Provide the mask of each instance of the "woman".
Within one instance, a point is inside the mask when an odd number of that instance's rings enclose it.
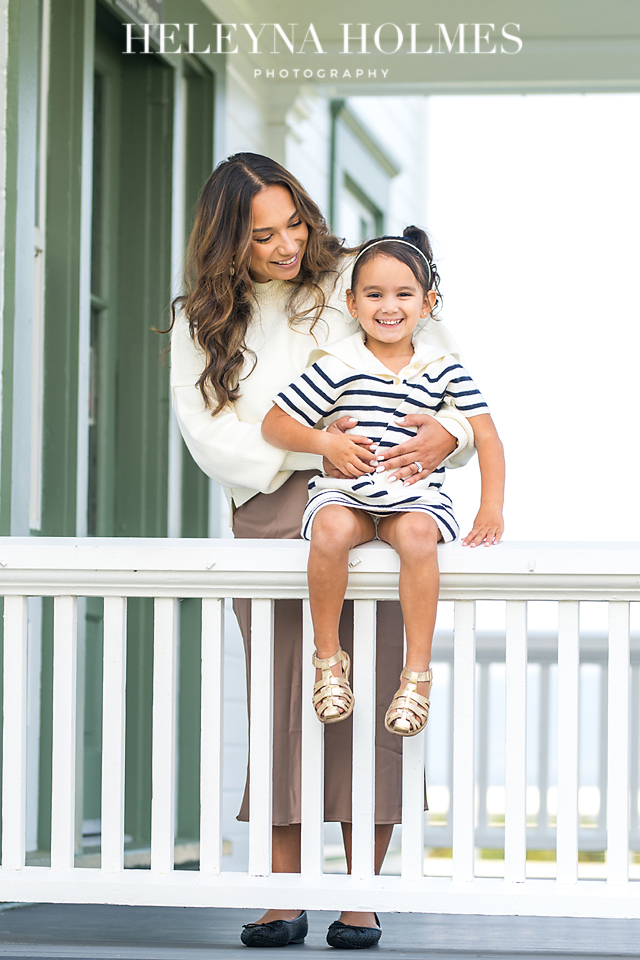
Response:
[[[309,354],[316,346],[345,337],[356,328],[345,303],[352,253],[330,233],[318,208],[292,174],[269,158],[247,153],[230,157],[218,166],[203,188],[187,255],[187,294],[173,302],[172,391],[174,409],[187,446],[201,469],[224,487],[231,504],[234,536],[249,538],[298,538],[309,478],[322,467],[317,456],[280,451],[261,438],[261,421],[271,406],[273,397],[307,367]],[[273,872],[300,872],[301,602],[284,600],[275,603],[273,849]],[[393,677],[400,671],[402,652],[402,620],[398,603],[378,603],[378,643],[384,643],[387,659],[393,649],[399,668],[381,671],[377,681],[378,719],[376,738],[376,872],[380,869],[394,824],[401,821],[401,739],[384,731],[384,712],[395,690]],[[420,427],[416,435],[386,453],[386,464],[411,483],[423,478],[455,450],[459,466],[472,454],[473,433],[467,421],[453,410],[437,420],[427,415],[406,417],[406,424]],[[348,863],[351,834],[351,719],[325,730],[325,820],[341,822]],[[304,940],[307,915],[291,911],[268,910],[258,923],[245,926],[241,939],[249,946],[283,945]],[[327,941],[335,947],[371,946],[380,939],[376,914],[344,912],[330,927]],[[234,603],[250,665],[250,600]],[[346,604],[341,623],[341,646],[351,653],[352,612]],[[362,461],[373,470],[370,442],[361,436]],[[238,819],[248,820],[247,790]],[[329,474],[339,476],[331,464],[324,463]],[[346,418],[332,427],[346,429]]]

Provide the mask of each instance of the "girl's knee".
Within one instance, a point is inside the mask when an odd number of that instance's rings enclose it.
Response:
[[[312,545],[321,549],[328,546],[334,549],[341,547],[348,548],[353,540],[355,529],[354,519],[348,508],[329,505],[320,509],[314,519],[311,538]]]
[[[397,542],[397,549],[400,554],[417,555],[421,557],[436,556],[437,550],[437,544],[441,536],[439,528],[433,518],[426,514],[408,514],[401,517],[395,532],[395,538]]]

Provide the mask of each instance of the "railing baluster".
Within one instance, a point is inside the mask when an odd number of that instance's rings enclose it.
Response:
[[[76,758],[76,681],[77,659],[77,598],[69,596],[55,597],[54,604],[53,699],[52,738],[52,788],[51,865],[54,870],[66,871],[74,868],[75,838],[75,780]]]
[[[635,664],[631,670],[631,691],[630,744],[630,796],[631,800],[630,811],[630,831],[635,833],[638,829],[639,824],[638,809],[638,792],[640,788],[640,758],[639,754],[640,748],[639,738],[640,718],[640,668]]]
[[[176,772],[176,684],[177,658],[177,600],[173,598],[156,598],[154,616],[152,767],[151,850],[151,872],[157,874],[167,874],[173,870],[174,857]]]
[[[27,717],[27,631],[28,615],[27,598],[22,596],[7,596],[4,600],[4,670],[3,693],[3,762],[2,821],[2,865],[4,869],[20,870],[25,864],[26,802],[26,739]]]
[[[597,829],[603,839],[603,846],[606,846],[607,820],[607,788],[608,754],[608,727],[605,721],[608,711],[608,667],[606,661],[600,665],[599,690],[599,746],[598,769],[598,780],[600,792],[600,800],[598,816]]]
[[[302,795],[301,818],[302,822],[301,853],[302,873],[310,877],[317,877],[323,873],[324,857],[324,839],[323,835],[324,803],[323,771],[324,727],[318,720],[313,705],[311,693],[315,680],[315,668],[312,662],[312,655],[314,651],[313,632],[309,604],[306,599],[303,603],[302,694],[302,756],[301,763]]]
[[[223,749],[223,647],[224,625],[224,599],[206,598],[202,600],[201,629],[201,728],[200,797],[201,801],[200,818],[200,872],[212,875],[220,874],[222,863],[222,771]]]
[[[402,776],[402,827],[401,874],[403,878],[413,880],[422,878],[424,874],[424,845],[425,823],[424,800],[425,761],[426,727],[418,736],[403,739]],[[404,655],[406,660],[406,632],[404,638]]]
[[[579,603],[575,601],[560,601],[558,611],[558,733],[557,814],[557,883],[574,884],[578,878],[578,833],[579,823],[578,800],[579,774],[578,766],[579,752]]]
[[[539,798],[538,829],[539,836],[547,836],[549,832],[549,811],[548,806],[550,757],[549,752],[549,741],[550,737],[549,728],[550,694],[550,664],[542,663],[540,669],[539,727],[538,774]]]
[[[251,610],[251,679],[250,702],[250,770],[249,803],[250,818],[249,829],[249,874],[253,876],[268,876],[271,872],[272,792],[273,713],[273,599],[253,599]]]
[[[107,872],[121,872],[124,868],[124,805],[126,694],[126,618],[127,600],[122,597],[105,597],[104,601],[103,680],[102,767],[101,840],[101,869]]]
[[[402,833],[401,876],[407,880],[415,880],[424,877],[424,765],[425,731],[413,737],[403,739],[402,813]]]
[[[371,600],[355,600],[354,605],[353,649],[354,653],[354,690],[357,704],[353,714],[352,828],[352,876],[361,879],[368,879],[374,875],[374,819],[375,797],[375,723],[376,699],[376,602]]]
[[[454,624],[454,694],[453,813],[452,817],[453,835],[453,881],[471,881],[474,877],[475,834],[475,774],[474,751],[475,691],[475,601],[455,601]]]
[[[453,660],[448,665],[448,706],[447,715],[448,719],[447,742],[447,769],[448,807],[446,815],[446,834],[449,839],[448,845],[452,845],[453,817],[453,777],[454,765],[453,761],[454,739],[453,735],[454,725],[454,679]]]
[[[505,881],[524,882],[526,878],[526,729],[527,705],[527,601],[508,601],[506,616],[506,729],[505,776]]]
[[[609,684],[608,707],[608,776],[607,805],[607,879],[610,884],[628,883],[629,871],[629,673],[630,665],[629,602],[609,602]]]
[[[476,760],[477,766],[476,772],[477,782],[477,826],[481,835],[486,836],[489,824],[487,804],[489,780],[489,741],[490,731],[489,720],[490,716],[489,703],[490,663],[477,663],[478,720],[477,743],[478,747]]]

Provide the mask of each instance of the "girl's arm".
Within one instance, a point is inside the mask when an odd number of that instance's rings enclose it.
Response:
[[[480,414],[472,418],[481,475],[481,504],[472,529],[462,541],[463,545],[476,546],[484,542],[487,547],[500,541],[504,528],[502,509],[503,509],[505,470],[503,447],[490,414]]]
[[[362,449],[363,437],[355,437],[341,433],[330,433],[307,426],[297,421],[278,406],[274,404],[265,417],[262,423],[262,437],[275,447],[292,451],[317,454],[327,458],[344,474],[349,477],[359,477],[370,470],[363,462],[359,453]]]

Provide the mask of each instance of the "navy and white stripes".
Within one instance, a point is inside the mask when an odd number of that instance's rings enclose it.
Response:
[[[434,415],[447,405],[452,405],[468,418],[489,412],[485,401],[468,373],[455,357],[448,355],[435,358],[416,340],[413,361],[398,374],[394,374],[368,351],[360,333],[325,348],[325,353],[295,381],[277,395],[274,402],[298,421],[310,427],[323,427],[346,415],[359,421],[351,432],[368,436],[383,449],[395,446],[416,433],[416,427],[406,427],[394,421],[411,413],[428,413]],[[445,469],[441,466],[426,478],[406,488],[399,483],[389,484],[387,473],[369,475],[353,480],[336,480],[326,477],[314,477],[309,484],[310,499],[304,514],[302,535],[308,540],[315,515],[322,506],[334,503],[366,510],[378,516],[401,511],[419,510],[429,512],[438,524],[445,541],[455,539],[458,531],[449,498],[441,490]]]

